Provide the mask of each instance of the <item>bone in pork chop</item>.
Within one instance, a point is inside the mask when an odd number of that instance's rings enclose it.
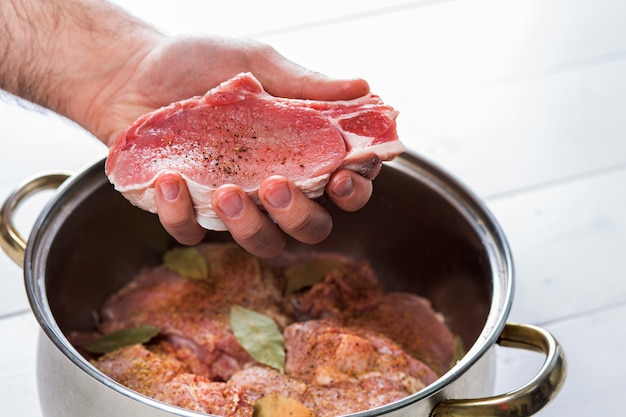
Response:
[[[270,175],[282,175],[291,180],[310,198],[320,197],[333,171],[344,168],[353,170],[371,179],[377,175],[383,161],[389,161],[405,150],[398,138],[395,120],[398,112],[382,102],[379,97],[371,94],[353,100],[333,102],[279,98],[269,95],[251,74],[243,73],[211,90],[204,95],[172,104],[141,117],[120,135],[110,150],[106,165],[106,173],[117,190],[136,206],[156,213],[154,183],[159,174],[168,171],[179,172],[186,181],[194,204],[198,222],[207,229],[226,230],[212,208],[212,195],[215,189],[224,184],[237,184],[258,203],[257,191],[261,182]]]

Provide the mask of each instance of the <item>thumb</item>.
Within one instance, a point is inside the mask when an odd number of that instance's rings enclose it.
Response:
[[[367,82],[362,78],[342,79],[336,79],[308,69],[289,60],[273,49],[265,55],[264,64],[252,69],[253,74],[257,77],[267,92],[272,95],[279,97],[333,101],[338,100],[348,100],[360,97],[370,92],[370,88]]]

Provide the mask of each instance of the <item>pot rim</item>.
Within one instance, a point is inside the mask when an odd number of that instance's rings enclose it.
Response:
[[[512,304],[514,289],[514,269],[511,251],[502,229],[487,207],[468,187],[434,163],[410,151],[406,151],[391,162],[385,162],[386,165],[417,178],[444,197],[467,221],[473,228],[488,256],[491,271],[492,292],[489,310],[484,326],[473,344],[460,361],[433,383],[416,393],[400,400],[380,407],[352,414],[356,417],[373,417],[404,408],[414,403],[434,396],[465,373],[495,345],[506,323]],[[164,403],[138,393],[113,380],[96,369],[72,346],[55,321],[48,301],[45,286],[45,262],[38,262],[39,259],[46,259],[52,240],[59,226],[49,214],[69,212],[106,179],[103,169],[105,158],[101,158],[90,164],[62,184],[55,195],[46,205],[34,223],[25,251],[23,268],[26,289],[31,308],[43,331],[64,356],[95,380],[123,395],[155,408],[180,416],[191,417],[206,415]],[[89,185],[86,190],[85,183]]]

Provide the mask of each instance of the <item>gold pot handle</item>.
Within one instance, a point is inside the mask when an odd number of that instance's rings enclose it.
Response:
[[[47,189],[53,189],[58,188],[71,174],[54,172],[56,173],[44,173],[27,180],[16,188],[7,198],[0,209],[0,246],[3,250],[18,266],[22,267],[27,243],[26,239],[18,232],[13,222],[14,214],[21,202],[30,196]]]
[[[436,406],[431,413],[431,417],[485,417],[489,416],[500,417],[510,416],[521,417],[534,415],[545,406],[554,398],[561,388],[566,376],[566,368],[564,352],[552,334],[541,328],[531,325],[507,323],[497,342],[501,346],[518,348],[546,353],[546,360],[536,376],[529,382],[522,387],[502,395],[477,399],[452,399],[446,400]]]

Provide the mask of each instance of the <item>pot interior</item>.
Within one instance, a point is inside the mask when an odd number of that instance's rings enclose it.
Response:
[[[370,262],[387,289],[414,292],[430,299],[436,309],[443,313],[454,332],[461,336],[467,349],[473,345],[484,327],[493,305],[495,279],[500,281],[501,270],[507,268],[506,245],[497,227],[479,203],[460,185],[437,168],[414,155],[404,154],[384,167],[374,182],[374,193],[366,207],[355,213],[346,213],[323,201],[333,217],[334,227],[330,238],[314,247],[289,241],[288,251],[324,250],[335,251]],[[71,179],[42,214],[34,228],[26,255],[27,288],[36,314],[48,309],[62,332],[85,331],[94,328],[93,315],[107,296],[121,287],[143,267],[160,263],[162,253],[175,243],[162,228],[156,216],[133,206],[112,188],[104,174],[104,161],[100,161]],[[206,241],[230,241],[227,232],[209,232]]]

